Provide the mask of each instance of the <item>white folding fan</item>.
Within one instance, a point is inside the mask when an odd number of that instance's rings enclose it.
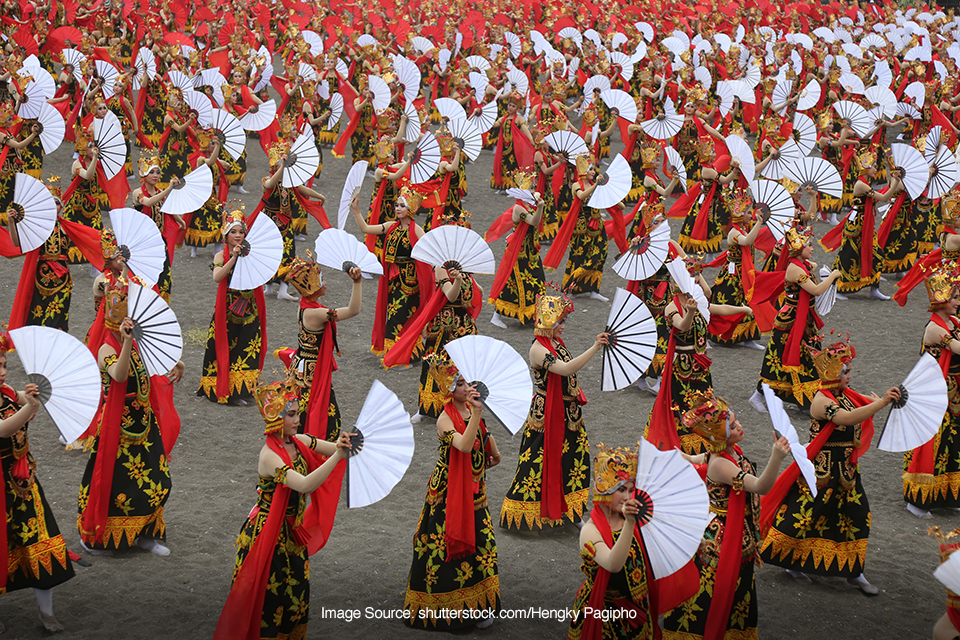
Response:
[[[363,181],[369,166],[366,161],[357,161],[351,168],[347,175],[340,198],[338,210],[338,219],[337,228],[344,229],[348,218],[350,217],[350,202],[361,190]]]
[[[612,207],[619,203],[626,197],[630,190],[632,182],[632,170],[629,164],[622,155],[616,154],[604,172],[598,172],[596,179],[596,186],[588,201],[588,206],[601,209]]]
[[[244,115],[239,118],[240,125],[247,131],[256,132],[264,130],[275,120],[277,109],[277,105],[272,99],[264,100],[261,104],[256,104],[249,107]]]
[[[909,451],[921,446],[934,437],[940,428],[949,403],[947,384],[939,364],[930,354],[923,354],[903,383],[899,386],[901,395],[900,400],[893,402],[877,447],[881,450],[891,452],[900,452]]]
[[[649,310],[640,299],[624,289],[617,288],[604,332],[609,334],[609,343],[603,347],[603,356],[601,378],[601,390],[605,391],[622,389],[634,383],[648,368],[655,354],[658,336],[656,322]]]
[[[127,303],[128,315],[134,322],[133,335],[139,352],[148,372],[152,376],[164,375],[174,368],[181,356],[183,344],[181,328],[175,314],[161,296],[151,289],[133,284],[129,285]]]
[[[669,252],[670,229],[665,219],[650,233],[640,238],[638,244],[629,248],[616,262],[613,266],[613,270],[624,279],[631,281],[637,281],[647,279],[656,273],[663,264]],[[642,216],[644,204],[636,215]]]
[[[690,275],[682,258],[677,258],[672,261],[666,263],[666,265],[671,277],[681,292],[686,294],[696,301],[698,306],[697,309],[709,325],[711,314],[709,308],[709,303],[699,283]]]
[[[286,157],[283,161],[283,172],[281,182],[284,187],[291,188],[303,185],[313,177],[319,165],[320,159],[319,152],[316,146],[313,131],[308,130],[300,134],[289,150]]]
[[[139,277],[151,283],[158,283],[166,258],[166,247],[161,233],[151,218],[131,208],[121,208],[110,210],[110,218],[119,248],[129,269]]]
[[[214,185],[212,171],[205,163],[201,163],[196,169],[181,177],[179,181],[168,194],[160,208],[161,212],[173,215],[180,215],[193,212],[201,208],[211,197]]]
[[[111,179],[121,171],[125,165],[127,152],[126,143],[119,120],[113,112],[107,111],[103,118],[93,118],[93,144],[99,151],[98,159],[108,180]]]
[[[240,121],[230,113],[222,109],[213,109],[211,126],[223,149],[235,160],[239,160],[245,150],[246,136]]]
[[[230,288],[237,290],[251,290],[263,285],[274,278],[282,260],[283,250],[283,238],[275,223],[266,215],[257,215],[242,244],[241,253],[238,257],[230,277]]]
[[[434,135],[428,131],[420,138],[410,164],[410,181],[413,185],[429,181],[434,175],[440,163],[442,156],[439,144]]]
[[[15,173],[14,178],[14,187],[12,201],[8,210],[12,208],[19,249],[24,253],[34,250],[43,245],[53,230],[57,220],[57,206],[53,196],[42,182],[25,173]]]
[[[354,267],[358,267],[366,278],[372,275],[383,276],[383,267],[373,253],[368,250],[366,246],[352,235],[338,228],[330,228],[322,231],[315,240],[316,261],[323,266],[347,272]]]
[[[762,389],[766,405],[774,429],[778,436],[782,436],[786,438],[790,446],[793,457],[814,499],[817,493],[816,473],[812,462],[807,458],[805,445],[800,444],[797,432],[783,406],[783,402],[770,388],[767,384],[763,384]]]
[[[419,239],[411,252],[412,258],[436,267],[455,268],[462,272],[474,274],[495,274],[496,265],[492,251],[482,237],[474,231],[458,225],[444,225],[430,230]]]

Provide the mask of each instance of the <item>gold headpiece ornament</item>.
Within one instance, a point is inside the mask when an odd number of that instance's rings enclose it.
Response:
[[[708,162],[712,161],[715,155],[715,146],[712,138],[701,138],[699,142],[698,151],[699,158],[703,162]]]
[[[443,122],[437,132],[435,137],[440,147],[441,151],[444,156],[451,156],[454,151],[455,140],[445,122]]]
[[[60,203],[62,204],[62,190],[59,183],[61,179],[59,175],[52,175],[47,178],[47,187],[52,196]]]
[[[856,155],[856,161],[859,171],[865,171],[869,168],[875,166],[877,159],[877,155],[875,152],[868,150],[864,150]]]
[[[100,233],[101,252],[104,259],[109,260],[113,259],[121,253],[121,249],[119,245],[115,234],[112,229],[103,229]]]
[[[689,254],[683,258],[685,268],[690,276],[696,279],[697,277],[702,271],[704,267],[703,262],[703,254]]]
[[[683,414],[681,421],[683,425],[697,434],[704,440],[709,450],[713,452],[720,452],[726,449],[728,439],[730,435],[730,410],[727,404],[722,398],[715,396],[713,390],[709,389],[706,393],[699,393],[695,395],[691,403],[691,408]]]
[[[929,311],[935,311],[941,308],[950,301],[954,291],[958,285],[958,274],[954,271],[941,268],[930,273],[925,280],[925,285],[929,302]]]
[[[385,135],[381,137],[379,141],[374,146],[374,151],[378,162],[385,162],[391,158],[395,148],[395,143],[389,138],[391,137]]]
[[[686,95],[687,99],[692,102],[696,103],[700,102],[706,98],[706,94],[701,85],[698,84],[694,87],[687,90]]]
[[[424,198],[424,195],[408,186],[404,186],[401,190],[397,200],[402,199],[406,205],[409,211],[411,217],[415,215],[419,209],[420,205]]]
[[[735,220],[741,220],[753,209],[753,201],[750,195],[744,190],[737,190],[731,201],[731,217]]]
[[[835,388],[839,386],[839,379],[844,367],[850,363],[856,356],[855,348],[851,345],[847,335],[847,340],[834,343],[818,351],[808,349],[811,355],[820,378],[820,388],[825,389]]]
[[[127,297],[128,295],[126,280],[120,279],[107,288],[101,303],[103,305],[104,313],[103,318],[105,327],[111,331],[118,331],[121,324],[128,315]]]
[[[791,194],[793,194],[797,192],[799,188],[799,184],[785,177],[780,180],[781,185]]]
[[[960,548],[960,528],[944,533],[937,525],[928,529],[927,534],[936,538],[939,544],[939,555],[941,563],[946,562],[952,554]],[[958,595],[948,588],[948,606],[956,606]]]
[[[154,168],[160,168],[161,164],[157,150],[143,149],[140,155],[138,163],[138,170],[140,177],[144,177]]]
[[[278,140],[269,147],[268,156],[270,167],[275,166],[281,162],[281,158],[289,151],[289,147],[288,143],[282,140]]]
[[[532,171],[520,169],[517,169],[509,174],[514,184],[515,188],[525,190],[533,190],[536,185],[536,173]]]
[[[231,99],[235,92],[235,90],[233,86],[229,84],[220,85],[220,89],[223,96],[225,100]]]
[[[285,282],[293,285],[300,293],[304,299],[308,299],[318,293],[322,287],[322,272],[320,266],[314,261],[311,253],[307,251],[307,260],[303,260],[299,256],[295,257],[287,267],[281,267],[279,273]]]
[[[267,435],[282,431],[284,414],[287,406],[291,403],[298,403],[300,389],[293,377],[289,375],[282,381],[278,381],[256,387],[254,391],[254,397],[259,410],[266,424],[263,434]]]
[[[242,226],[246,230],[246,224],[245,217],[242,210],[236,209],[230,209],[232,210],[225,211],[222,218],[221,236],[225,237],[234,226]]]
[[[825,129],[832,126],[832,117],[830,112],[824,112],[819,115],[818,121],[818,128]]]
[[[583,122],[587,127],[591,127],[598,122],[598,116],[595,104],[591,103],[583,112],[582,117]]]
[[[4,101],[0,106],[0,126],[8,126],[14,123],[18,117],[15,113],[14,106],[12,101]]]
[[[93,138],[88,131],[79,125],[79,118],[74,127],[74,131],[76,143],[78,149],[85,149],[93,142]]]
[[[637,450],[624,447],[609,448],[601,442],[598,446],[598,453],[594,459],[593,473],[594,477],[594,493],[593,500],[594,504],[610,502],[614,493],[626,483],[635,481],[638,463],[638,455]]]
[[[534,334],[546,337],[552,337],[554,330],[558,323],[574,310],[573,301],[563,293],[556,295],[542,294],[536,297],[535,306],[535,321]]]
[[[654,166],[659,158],[661,153],[661,147],[657,142],[651,139],[645,139],[640,148],[641,163],[643,168],[650,168]]]
[[[799,254],[809,242],[813,234],[809,227],[792,227],[786,230],[785,235],[785,243],[790,254]]]
[[[435,352],[424,357],[429,366],[429,373],[432,375],[437,387],[445,397],[449,397],[455,387],[460,376],[458,369],[450,358],[445,349],[440,349]]]
[[[200,148],[204,149],[209,146],[213,138],[213,131],[209,129],[197,129],[197,140]]]
[[[942,200],[941,213],[942,222],[947,225],[954,226],[960,219],[960,192],[955,190]]]
[[[576,164],[578,176],[584,177],[593,164],[593,159],[591,154],[581,154],[576,157]]]

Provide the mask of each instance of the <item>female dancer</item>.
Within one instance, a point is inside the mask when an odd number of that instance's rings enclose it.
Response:
[[[638,456],[637,451],[621,447],[610,449],[601,444],[593,463],[593,508],[590,517],[581,530],[579,540],[582,572],[587,575],[577,593],[574,603],[574,613],[568,633],[568,640],[603,638],[653,639],[658,622],[650,610],[648,568],[642,543],[636,527],[641,504],[634,496],[634,479],[637,473]],[[596,615],[587,612],[588,608],[594,612],[613,610],[626,610],[636,615],[598,619]]]
[[[519,95],[511,94],[502,100],[506,100],[506,113],[494,123],[493,128],[499,127],[499,133],[496,139],[496,147],[493,171],[490,184],[499,194],[504,194],[506,189],[515,187],[511,175],[518,168],[527,169],[532,165],[534,156],[534,141],[529,129],[518,110],[525,104]]]
[[[494,437],[488,433],[482,416],[482,404],[477,390],[467,384],[444,352],[438,351],[431,357],[431,376],[442,390],[445,402],[437,423],[439,458],[430,481],[414,540],[414,556],[409,575],[404,607],[411,615],[403,621],[410,626],[438,630],[450,630],[471,625],[483,629],[491,626],[500,608],[500,596],[496,543],[490,521],[485,482],[486,469],[498,465],[501,459]],[[439,544],[433,542],[437,531],[443,531]]]
[[[351,202],[352,212],[360,230],[367,235],[385,236],[383,258],[384,276],[380,278],[372,339],[371,352],[382,356],[396,341],[402,328],[417,312],[425,296],[420,283],[430,282],[433,277],[428,266],[420,266],[410,257],[410,253],[417,240],[425,233],[413,218],[422,200],[422,195],[404,186],[395,204],[396,221],[373,225],[367,224],[360,215],[357,196]],[[414,348],[414,356],[419,352]]]
[[[292,268],[285,274],[285,280],[296,288],[300,293],[298,349],[290,356],[289,368],[300,389],[300,414],[303,419],[301,432],[332,442],[339,437],[341,420],[339,408],[331,382],[332,374],[337,368],[334,358],[334,350],[340,353],[336,338],[338,322],[355,317],[361,311],[362,289],[362,277],[359,268],[353,267],[347,272],[353,282],[349,306],[331,310],[319,303],[319,298],[326,295],[327,289],[320,267],[312,259],[308,262],[295,257]],[[313,258],[308,250],[308,259]]]
[[[530,349],[529,361],[534,373],[535,391],[521,441],[517,472],[503,502],[500,521],[502,527],[530,531],[558,526],[581,519],[589,491],[589,443],[581,412],[581,405],[585,402],[575,374],[608,342],[609,333],[602,333],[597,336],[593,345],[578,357],[572,358],[562,339],[566,316],[573,311],[572,301],[564,295],[544,295],[537,298],[534,330],[535,340]]]
[[[953,353],[960,353],[960,321],[957,317],[957,310],[960,305],[956,271],[941,269],[930,274],[925,281],[931,315],[923,336],[922,351],[937,359],[945,376],[950,400],[939,431],[929,442],[904,454],[903,490],[908,512],[920,518],[931,518],[930,508],[960,508],[960,438],[956,434],[960,418],[960,409],[956,401],[960,376],[960,358],[953,359]]]
[[[684,251],[714,253],[719,251],[723,237],[723,228],[729,225],[729,215],[722,193],[723,186],[737,180],[739,165],[735,159],[731,164],[731,170],[727,173],[722,173],[715,162],[716,158],[712,141],[706,140],[700,144],[699,151],[702,167],[699,180],[684,196],[677,199],[669,212],[668,217],[685,217],[679,236],[679,242]]]
[[[192,166],[196,169],[203,165],[210,168],[213,178],[213,188],[207,201],[190,216],[190,221],[182,242],[191,248],[191,258],[196,257],[198,249],[214,243],[214,253],[218,253],[217,243],[220,239],[220,226],[223,216],[223,204],[227,198],[229,183],[225,173],[228,165],[221,159],[221,147],[219,138],[206,130],[200,130],[198,134],[199,151],[191,155]]]
[[[54,616],[52,601],[52,588],[74,577],[73,566],[67,555],[67,548],[36,475],[36,462],[30,452],[28,436],[29,423],[40,408],[39,389],[36,384],[27,384],[21,393],[5,383],[8,370],[6,352],[14,347],[6,335],[0,339],[0,477],[3,483],[0,505],[4,509],[5,521],[0,542],[0,558],[7,568],[0,574],[0,586],[4,593],[26,588],[33,588],[40,610],[40,620],[47,631],[53,633],[63,631],[63,627]]]
[[[743,453],[739,445],[744,437],[744,430],[732,409],[711,391],[707,395],[699,396],[683,417],[683,423],[703,440],[708,453],[690,458],[692,462],[707,465],[705,478],[710,499],[710,510],[715,516],[704,532],[702,541],[694,560],[700,574],[700,587],[695,596],[664,616],[664,639],[688,640],[695,638],[756,637],[758,612],[754,567],[758,560],[760,496],[769,492],[777,478],[783,460],[791,449],[785,437],[775,437],[770,459],[761,475],[757,475],[755,466]]]
[[[946,612],[939,618],[934,627],[933,640],[956,640],[960,635],[960,595],[948,588],[947,593]],[[956,552],[959,546],[956,536],[960,536],[960,528],[947,533],[942,532],[940,527],[933,527],[928,530],[928,535],[933,535],[938,539],[940,560],[941,564],[947,561],[952,554]]]
[[[221,404],[228,403],[239,406],[246,405],[251,398],[258,382],[266,346],[266,319],[264,295],[261,286],[254,290],[236,290],[228,288],[228,279],[242,250],[247,228],[242,211],[230,211],[225,216],[221,234],[224,239],[224,249],[213,258],[213,279],[218,285],[215,311],[209,328],[200,384],[197,393]]]
[[[348,454],[351,434],[341,433],[335,444],[297,433],[300,422],[297,384],[291,380],[256,387],[256,401],[265,422],[266,442],[260,451],[258,463],[258,500],[239,533],[231,590],[216,627],[214,640],[232,640],[236,638],[305,638],[309,611],[309,557],[323,546],[332,526],[332,512],[336,510],[344,468],[340,463]]]
[[[761,555],[763,562],[783,567],[799,582],[810,583],[808,574],[845,577],[867,595],[876,595],[880,591],[865,579],[863,573],[871,517],[857,462],[860,457],[869,447],[873,432],[872,415],[901,397],[897,386],[887,390],[882,398],[873,393],[868,398],[850,389],[851,363],[856,354],[849,342],[838,342],[812,354],[820,379],[819,389],[810,406],[810,443],[807,447],[807,455],[813,462],[817,476],[817,496],[813,496],[794,463],[782,474],[762,505],[761,536],[763,540]]]
[[[819,283],[815,281],[813,271],[816,265],[810,261],[813,251],[810,228],[791,228],[786,231],[783,250],[788,252],[784,291],[787,296],[774,321],[773,332],[764,357],[757,389],[749,401],[758,411],[766,412],[760,391],[760,384],[767,384],[776,395],[786,402],[791,402],[803,408],[807,408],[819,388],[819,379],[809,350],[819,350],[821,345],[819,331],[823,324],[815,310],[813,298],[822,294],[842,276],[837,269]]]
[[[120,281],[108,289],[103,300],[103,321],[107,332],[103,342],[96,351],[103,384],[102,410],[92,450],[83,475],[79,497],[79,515],[77,521],[82,546],[96,555],[111,555],[113,549],[122,550],[136,546],[161,556],[169,556],[170,550],[162,544],[167,534],[163,508],[169,496],[171,485],[168,457],[176,437],[166,420],[177,416],[171,400],[159,393],[158,382],[152,381],[133,339],[134,322],[127,316],[127,282]],[[179,361],[165,376],[169,381],[179,382],[185,365]]]
[[[163,267],[158,283],[160,295],[169,303],[172,289],[171,267],[177,232],[186,228],[186,224],[180,215],[169,216],[160,211],[162,203],[181,180],[174,175],[165,189],[160,189],[158,185],[161,178],[161,162],[155,153],[144,151],[140,157],[138,168],[141,184],[132,194],[134,208],[152,219],[164,237],[166,248]]]
[[[196,123],[197,113],[191,110],[189,105],[185,100],[181,91],[177,89],[172,89],[168,98],[168,109],[163,121],[165,131],[160,146],[161,170],[161,180],[164,184],[169,183],[174,176],[182,178],[190,171],[189,156],[191,149],[191,140],[197,139],[193,127]]]
[[[502,316],[518,319],[523,324],[534,317],[536,298],[544,293],[544,274],[539,252],[538,232],[545,208],[545,201],[537,191],[533,196],[536,208],[532,213],[528,203],[518,198],[510,211],[514,231],[507,242],[507,247],[498,268],[488,301],[495,308],[490,323],[505,329]]]
[[[73,162],[71,170],[72,182],[64,195],[63,218],[70,222],[80,223],[99,232],[103,228],[100,209],[109,208],[109,199],[99,183],[97,172],[100,152],[90,140],[84,144],[85,152]],[[80,264],[87,261],[77,247],[71,246],[68,250],[68,256],[71,264]],[[96,269],[91,266],[91,276],[97,276]]]

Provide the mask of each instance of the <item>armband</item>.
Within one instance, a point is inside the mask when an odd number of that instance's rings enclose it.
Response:
[[[953,340],[950,334],[946,334],[941,337],[940,343],[941,347],[946,349],[950,349],[950,345]]]
[[[805,282],[810,280],[811,279],[809,275],[805,273],[800,275],[797,279],[797,285],[801,285]]]
[[[275,470],[274,481],[277,484],[285,484],[286,477],[287,471],[291,468],[286,465]]]
[[[743,491],[744,487],[744,478],[747,473],[745,470],[741,470],[732,480],[732,487],[734,491]]]
[[[840,410],[839,404],[834,403],[830,403],[825,407],[824,411],[824,415],[826,419],[832,421],[837,414]]]
[[[596,555],[596,549],[595,544],[591,541],[585,542],[581,551],[582,555],[589,558],[594,558]]]
[[[543,369],[549,369],[551,365],[559,359],[555,355],[551,353],[547,353],[544,357],[543,362]]]

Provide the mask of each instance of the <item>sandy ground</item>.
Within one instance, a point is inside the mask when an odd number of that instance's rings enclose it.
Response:
[[[183,248],[177,252],[173,273],[173,305],[187,338],[183,356],[187,371],[175,397],[184,426],[171,463],[173,490],[165,509],[170,558],[135,551],[112,558],[91,558],[92,568],[77,567],[77,577],[55,589],[56,612],[66,629],[63,638],[210,638],[230,586],[236,534],[255,500],[256,466],[263,424],[255,407],[222,407],[195,396],[203,354],[203,340],[213,312],[215,286],[211,279],[209,249],[193,260]],[[930,574],[938,563],[936,542],[925,534],[930,523],[949,529],[960,525],[960,513],[938,512],[930,522],[908,515],[901,497],[900,456],[871,450],[860,465],[874,514],[866,574],[882,593],[870,599],[840,579],[815,579],[813,586],[799,586],[778,567],[757,570],[760,630],[762,637],[787,640],[822,637],[857,639],[930,637],[933,624],[944,611],[945,591]],[[425,637],[395,621],[367,617],[369,613],[402,609],[416,526],[428,480],[437,459],[434,422],[427,420],[415,427],[417,449],[410,469],[388,498],[368,508],[349,510],[342,503],[330,541],[313,559],[310,639],[357,632],[380,639]],[[922,287],[904,308],[858,294],[836,305],[824,327],[849,331],[858,351],[853,385],[859,392],[880,391],[902,381],[917,359],[922,330],[928,317]],[[581,580],[576,528],[569,527],[534,538],[497,531],[502,604],[509,609],[569,609]],[[353,423],[374,378],[396,392],[410,412],[416,409],[418,366],[408,371],[384,371],[368,349],[376,294],[375,281],[364,281],[362,315],[338,326],[343,358],[333,380],[346,425]],[[70,548],[81,551],[75,527],[77,494],[86,454],[65,451],[49,418],[43,412],[32,424],[32,450],[38,461],[38,475]],[[583,414],[592,444],[629,445],[638,440],[655,397],[634,388],[606,394],[599,391],[601,361],[596,357],[579,376],[589,402]],[[738,347],[712,349],[715,388],[737,408],[747,433],[744,449],[762,469],[770,456],[770,422],[746,404],[760,371],[762,352]],[[488,188],[494,156],[486,151],[468,169],[469,195],[464,204],[480,232],[512,203]],[[44,638],[32,592],[19,591],[0,599],[0,617],[9,638]],[[575,354],[587,348],[606,322],[608,304],[578,298],[564,338]],[[504,460],[487,474],[490,509],[495,521],[516,467],[519,442],[491,420]],[[536,618],[498,621],[489,631],[469,630],[456,635],[513,638],[565,637],[565,622]],[[269,349],[296,345],[297,304],[268,298]],[[75,265],[71,333],[82,338],[93,317],[90,268]],[[509,321],[506,331],[489,324],[491,308],[485,307],[479,320],[480,333],[507,341],[525,356],[532,340],[532,327]],[[327,152],[319,189],[328,196],[331,218],[350,163]],[[260,195],[259,179],[267,173],[266,161],[255,140],[250,140],[246,206],[251,211]],[[20,260],[0,261],[0,318],[9,313],[21,267]],[[343,273],[328,273],[327,306],[346,305],[350,290],[349,278]],[[45,174],[69,175],[71,149],[65,145],[46,160]],[[622,281],[611,269],[617,248],[612,244],[601,289],[610,298]],[[321,618],[321,608],[361,610],[354,621]],[[8,382],[21,389],[25,377],[14,355]],[[807,420],[794,411],[794,422],[805,442]],[[310,219],[310,241],[298,246],[311,248],[320,225]],[[265,367],[268,380],[281,365],[271,357]],[[360,201],[369,202],[372,180],[366,180]],[[498,259],[504,248],[503,239],[492,247]],[[492,276],[481,276],[478,281],[488,290]],[[820,222],[815,228],[819,238],[828,228]],[[813,260],[827,261],[819,246]],[[346,229],[360,235],[351,219]],[[670,221],[676,238],[680,221]],[[881,287],[892,295],[892,282]]]

